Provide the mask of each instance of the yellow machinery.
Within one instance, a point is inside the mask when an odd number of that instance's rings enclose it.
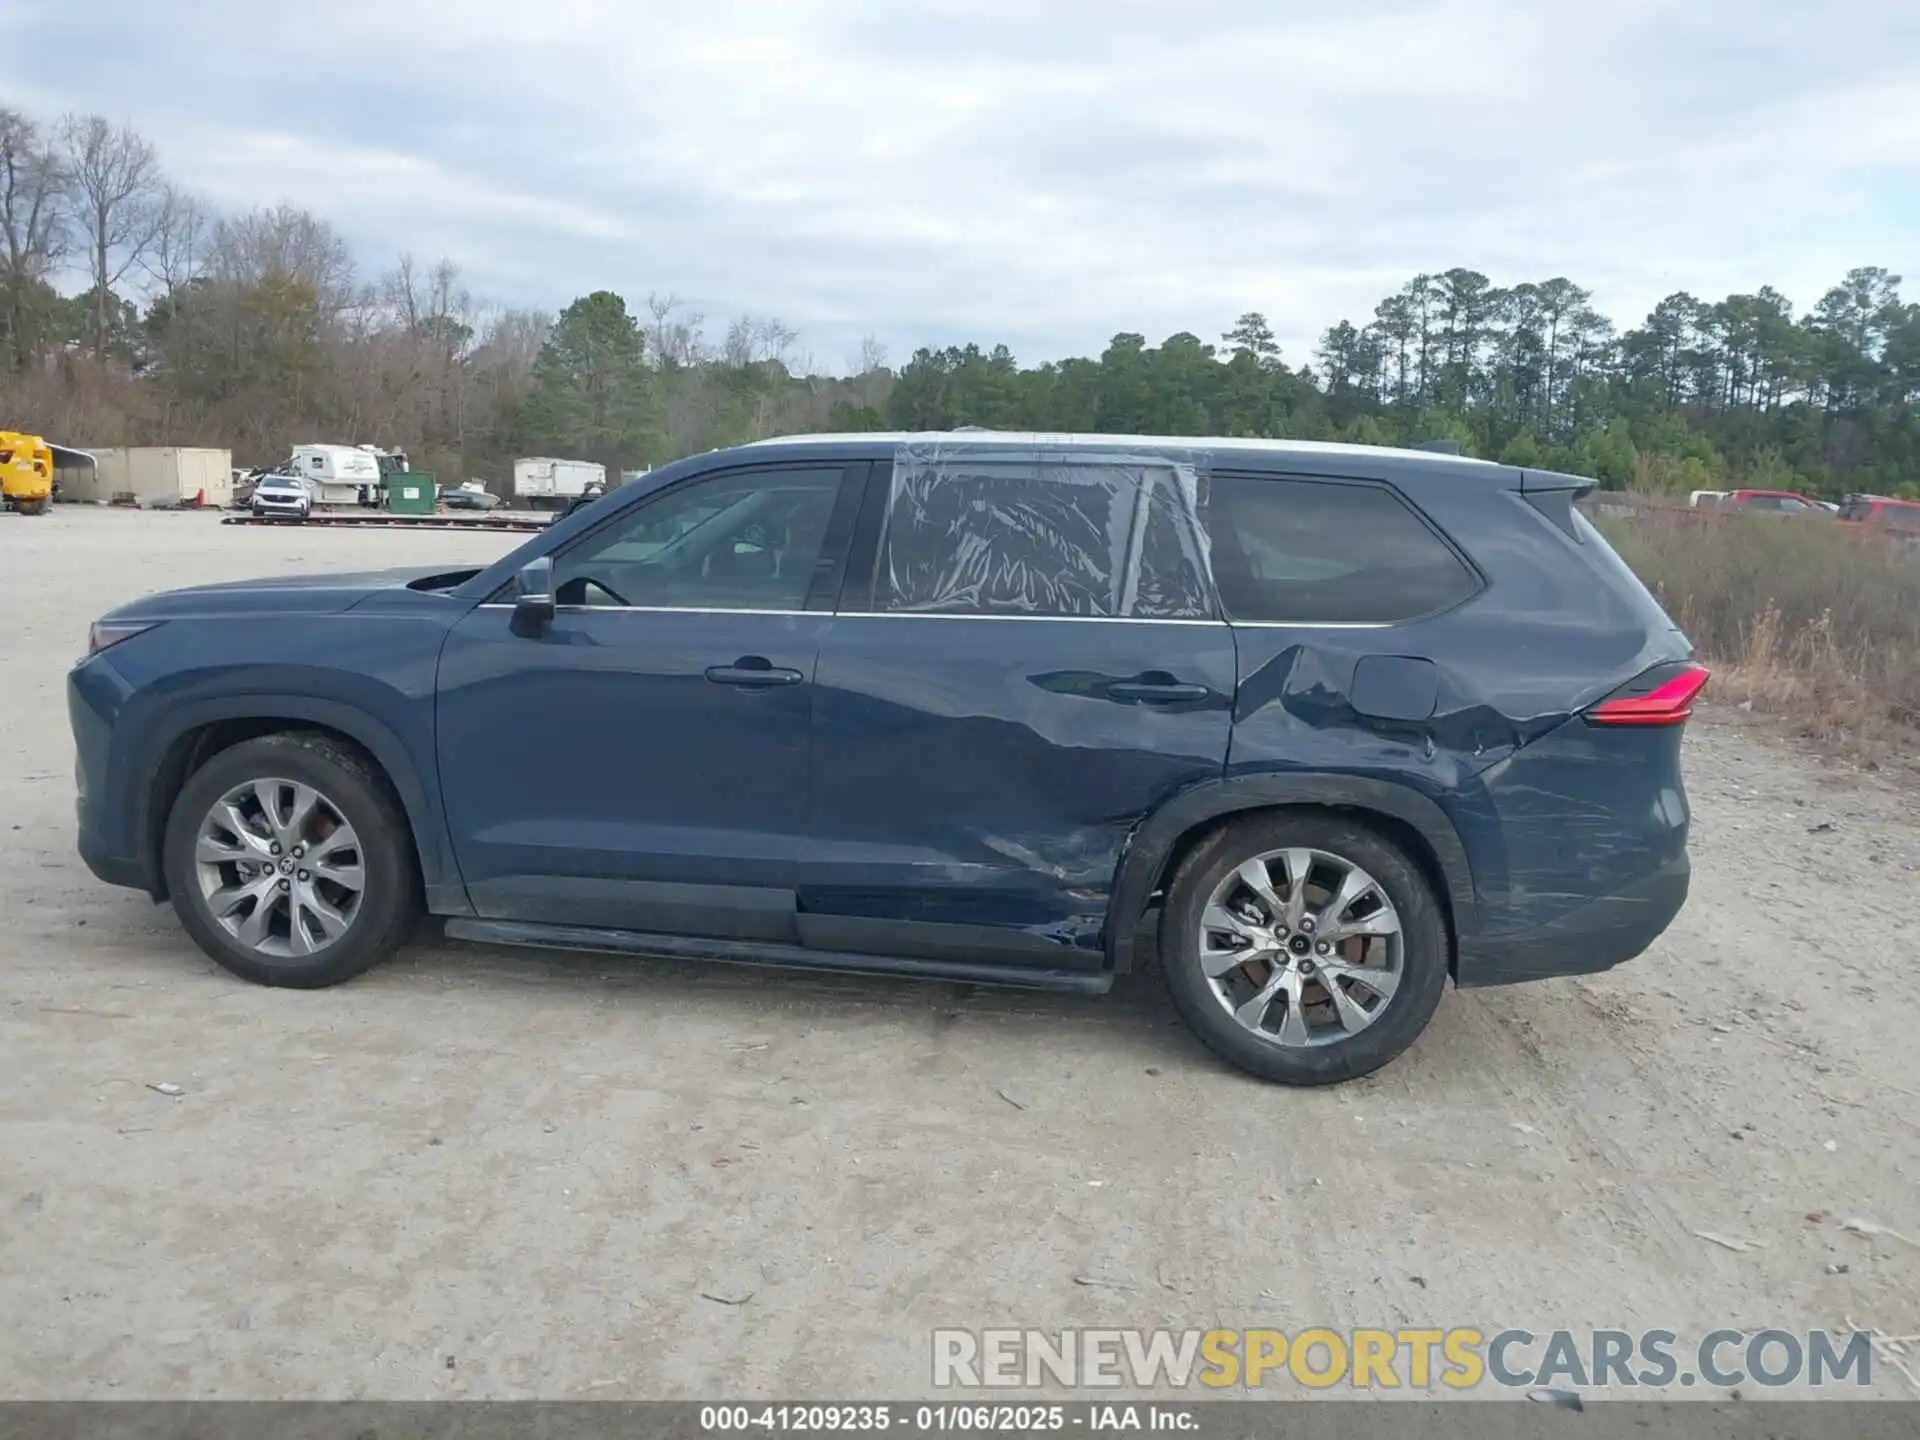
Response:
[[[50,508],[54,481],[54,449],[40,436],[10,431],[0,431],[0,497],[8,508],[16,509],[23,515],[40,515]]]

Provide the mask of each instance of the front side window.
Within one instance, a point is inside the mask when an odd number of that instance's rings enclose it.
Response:
[[[555,561],[556,600],[560,605],[735,610],[802,610],[806,604],[843,473],[836,467],[732,472],[679,485],[596,532]]]
[[[1214,475],[1205,514],[1215,581],[1227,615],[1232,620],[1298,624],[1389,623],[1414,619],[1450,607],[1475,592],[1478,578],[1395,493],[1377,485]]]
[[[942,455],[920,463],[897,462],[875,580],[874,604],[879,610],[913,613],[1111,618],[1193,618],[1213,614],[1194,519],[1195,476],[1170,462],[1026,462]]]

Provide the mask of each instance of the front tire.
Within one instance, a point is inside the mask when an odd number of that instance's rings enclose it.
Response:
[[[47,497],[39,497],[32,499],[20,499],[15,502],[15,507],[23,516],[35,516],[45,514],[49,509],[52,501]]]
[[[1222,1059],[1263,1079],[1303,1086],[1337,1083],[1372,1072],[1398,1056],[1425,1029],[1437,1007],[1448,971],[1449,937],[1439,903],[1419,869],[1402,850],[1366,825],[1322,812],[1293,812],[1234,821],[1213,833],[1184,858],[1169,885],[1160,939],[1162,967],[1173,1004],[1190,1027]]]
[[[406,816],[383,778],[364,754],[327,736],[285,732],[247,741],[221,752],[190,776],[170,812],[164,843],[164,866],[175,911],[200,948],[228,971],[259,984],[316,989],[344,981],[389,958],[407,938],[420,912],[418,870]]]

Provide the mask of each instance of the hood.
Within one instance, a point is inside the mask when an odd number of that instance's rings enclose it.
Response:
[[[343,612],[378,592],[408,589],[445,589],[471,575],[471,569],[451,573],[444,567],[412,567],[402,569],[266,578],[205,585],[143,597],[117,609],[104,618],[115,620],[155,620],[197,616],[276,613],[323,614]]]

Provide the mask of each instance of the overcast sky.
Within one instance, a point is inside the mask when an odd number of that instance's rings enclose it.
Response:
[[[331,220],[372,271],[401,251],[454,258],[487,297],[553,308],[590,289],[676,292],[719,323],[742,310],[784,318],[822,368],[841,368],[870,330],[899,362],[918,344],[1005,340],[1025,362],[1099,350],[1115,330],[1218,336],[1243,309],[1266,311],[1296,365],[1335,319],[1365,320],[1377,299],[1416,272],[1466,264],[1502,283],[1567,274],[1625,325],[1674,288],[1713,298],[1773,282],[1803,309],[1853,264],[1882,264],[1920,280],[1920,4],[1912,0],[1340,0],[598,0],[195,0],[0,0],[0,38],[14,57],[1,98],[44,116],[83,109],[130,121],[157,143],[169,172],[224,209],[291,200]]]

